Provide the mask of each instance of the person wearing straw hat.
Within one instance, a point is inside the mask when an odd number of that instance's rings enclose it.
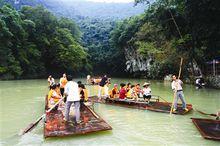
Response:
[[[176,93],[175,98],[173,111],[171,112],[176,112],[177,108],[178,100],[180,99],[182,102],[182,107],[185,111],[189,111],[188,110],[186,107],[186,103],[184,97],[182,85],[183,83],[181,80],[176,78],[176,75],[172,75],[172,80],[173,80],[171,84],[172,90]]]
[[[151,97],[151,88],[149,87],[150,85],[150,83],[145,82],[143,85],[144,89],[143,87],[142,92],[144,100],[148,102],[149,104]]]

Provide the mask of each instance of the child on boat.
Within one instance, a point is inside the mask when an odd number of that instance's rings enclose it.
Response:
[[[116,84],[114,84],[114,88],[111,90],[109,94],[110,98],[118,98],[119,93],[118,89],[118,85]]]
[[[149,87],[150,85],[150,83],[144,83],[143,87],[144,87],[142,91],[143,96],[144,100],[148,102],[149,104],[151,97],[151,88]]]
[[[119,98],[121,99],[125,99],[126,98],[126,94],[127,92],[125,88],[125,84],[123,83],[120,84],[121,87],[119,93]]]

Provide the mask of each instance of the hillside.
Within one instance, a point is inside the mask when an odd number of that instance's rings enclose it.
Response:
[[[20,9],[23,5],[27,5],[31,6],[42,5],[54,13],[59,16],[63,16],[71,18],[75,18],[81,16],[93,18],[98,18],[105,19],[109,18],[114,19],[122,19],[136,15],[144,12],[145,6],[143,5],[139,5],[134,7],[134,3],[108,3],[94,2],[82,0],[81,1],[77,0],[68,1],[62,0],[2,0],[5,2],[9,3],[15,7],[16,9]]]
[[[67,17],[73,19],[78,25],[82,33],[82,37],[74,38],[80,42],[88,54],[87,59],[88,57],[87,71],[92,74],[101,74],[105,73],[110,74],[117,76],[121,75],[125,75],[125,71],[126,65],[124,56],[122,52],[116,48],[112,47],[110,43],[110,33],[114,28],[118,21],[143,13],[146,6],[140,5],[134,7],[134,3],[106,3],[92,2],[84,0],[79,1],[79,0],[43,0],[1,0],[0,5],[7,3],[11,5],[18,10],[19,10],[26,5],[34,7],[41,5],[57,16],[60,17]]]

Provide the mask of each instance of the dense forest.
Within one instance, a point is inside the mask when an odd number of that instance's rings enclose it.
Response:
[[[1,33],[0,31],[1,63],[0,70],[1,78],[34,78],[46,76],[51,73],[59,75],[64,71],[81,75],[86,74],[101,75],[105,73],[116,76],[126,76],[145,77],[155,79],[162,79],[165,75],[178,72],[180,57],[184,58],[183,73],[185,78],[193,79],[195,76],[204,75],[206,68],[205,63],[220,56],[220,23],[219,19],[220,11],[220,2],[217,0],[155,0],[137,0],[132,4],[108,4],[88,2],[84,4],[78,1],[67,4],[57,0],[55,2],[51,0],[16,0],[0,0],[0,20]],[[6,1],[10,5],[5,5]]]
[[[52,74],[61,73],[65,71],[72,73],[82,70],[86,67],[87,61],[87,53],[82,46],[79,40],[81,34],[79,29],[77,25],[71,20],[64,18],[57,19],[53,14],[41,6],[33,8],[28,6],[22,7],[21,11],[17,11],[9,5],[4,5],[0,10],[0,38],[1,64],[0,68],[1,78],[32,78],[41,77],[47,74],[54,73]]]

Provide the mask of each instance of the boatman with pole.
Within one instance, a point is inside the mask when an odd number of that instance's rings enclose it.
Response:
[[[176,75],[172,75],[172,81],[171,85],[172,89],[176,94],[175,95],[174,103],[173,107],[174,105],[172,112],[176,112],[177,108],[178,101],[179,99],[182,101],[182,105],[183,111],[184,109],[187,113],[188,109],[186,107],[186,103],[184,97],[182,85],[184,83],[179,79],[177,79]]]

